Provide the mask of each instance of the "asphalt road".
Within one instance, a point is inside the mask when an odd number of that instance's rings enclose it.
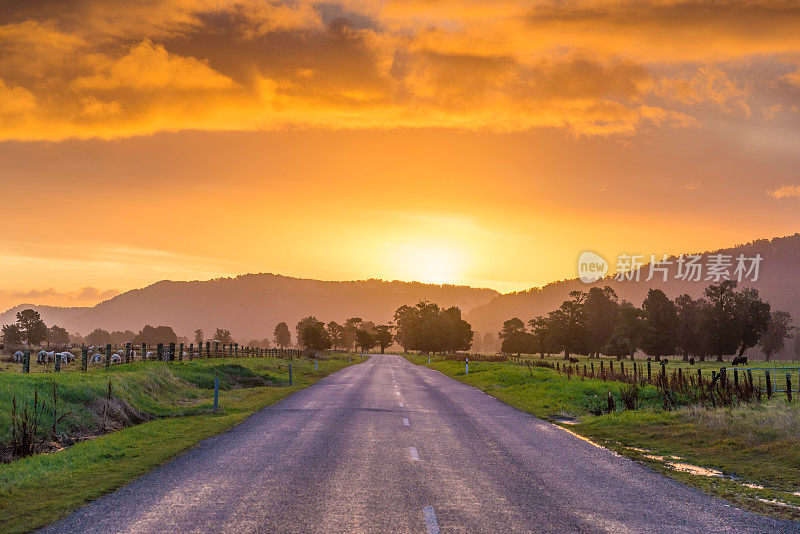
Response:
[[[82,509],[44,531],[51,532],[436,532],[723,532],[800,532],[799,523],[780,522],[751,514],[664,477],[575,436],[565,430],[510,407],[477,390],[398,356],[375,356],[364,363],[344,369],[258,413],[233,430],[206,441],[183,456]]]

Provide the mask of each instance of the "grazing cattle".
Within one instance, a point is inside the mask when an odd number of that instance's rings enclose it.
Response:
[[[24,357],[24,353],[21,351],[16,351],[13,356],[13,361],[16,362],[22,362]]]
[[[111,355],[111,363],[119,364],[122,360],[122,358],[120,354],[115,353]]]
[[[37,364],[44,364],[48,362],[49,360],[48,354],[46,351],[42,350],[37,353]]]
[[[690,365],[694,365],[695,364],[695,360],[693,357],[689,359],[689,363]]]
[[[94,363],[100,363],[101,361],[102,355],[98,353],[99,354],[96,354],[91,357],[91,361]]]
[[[572,363],[578,363],[579,361],[578,359],[573,357],[569,357],[568,360]]]
[[[741,364],[743,365],[747,365],[748,361],[747,357],[745,356],[738,356],[733,359],[732,364],[733,365],[737,365]]]
[[[152,351],[148,351],[144,359],[150,360],[148,359],[150,359],[156,355],[156,352]]]

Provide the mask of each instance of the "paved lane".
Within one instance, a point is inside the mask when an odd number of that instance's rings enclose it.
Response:
[[[345,532],[510,532],[800,532],[800,525],[761,518],[711,498],[576,437],[562,429],[507,406],[477,390],[399,357],[387,355],[344,369],[258,413],[228,433],[208,440],[196,449],[47,528],[46,532]]]

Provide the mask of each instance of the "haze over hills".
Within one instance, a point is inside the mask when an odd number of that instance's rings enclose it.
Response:
[[[620,281],[609,278],[588,285],[577,279],[560,281],[526,291],[502,294],[490,289],[396,281],[370,280],[338,282],[295,278],[272,274],[253,274],[203,281],[164,281],[124,293],[90,308],[68,308],[22,304],[0,314],[0,324],[14,323],[16,311],[27,308],[38,309],[47,325],[55,324],[85,335],[95,328],[138,331],[146,324],[172,326],[179,335],[191,336],[194,329],[200,328],[209,333],[216,328],[229,328],[237,339],[270,338],[275,324],[285,320],[292,328],[301,317],[311,314],[324,321],[340,321],[355,316],[381,323],[390,321],[397,307],[426,299],[444,306],[458,306],[475,331],[496,333],[507,318],[518,317],[526,321],[555,309],[564,301],[572,290],[586,291],[593,285],[613,287],[620,298],[640,305],[650,287],[661,288],[671,299],[684,292],[698,298],[711,281],[692,282],[676,279],[674,263],[665,282],[660,275],[647,282],[648,266],[643,267],[640,281]],[[755,287],[773,308],[789,312],[797,320],[800,316],[800,278],[796,274],[800,259],[800,233],[787,237],[760,240],[735,247],[702,253],[704,263],[711,254],[762,256],[758,281],[744,281],[741,285]],[[613,269],[614,260],[607,258]]]
[[[620,298],[640,306],[650,288],[661,288],[670,299],[686,292],[694,297],[702,296],[704,289],[713,282],[704,279],[694,282],[676,279],[677,264],[669,267],[667,280],[663,282],[663,275],[657,274],[648,282],[649,267],[643,267],[640,272],[640,281],[618,281],[610,277],[591,284],[584,283],[579,279],[559,281],[525,291],[499,295],[490,302],[479,306],[465,315],[475,330],[497,332],[506,318],[519,317],[525,321],[556,309],[567,298],[570,291],[577,290],[586,291],[593,286],[611,286]],[[761,297],[770,302],[772,308],[792,313],[796,325],[800,317],[800,277],[797,273],[800,265],[800,233],[786,237],[759,240],[730,248],[700,253],[703,258],[700,263],[707,265],[708,255],[721,254],[736,257],[741,254],[748,258],[762,255],[758,279],[754,282],[744,280],[740,285],[758,289]],[[606,258],[613,270],[616,259]],[[667,259],[674,261],[676,257]]]
[[[33,309],[39,312],[42,319],[48,326],[55,325],[62,325],[67,323],[73,318],[90,309],[89,307],[62,307],[42,305],[38,305],[23,303],[7,310],[0,314],[0,326],[15,323],[17,313],[25,309]]]
[[[338,282],[294,278],[271,274],[249,274],[236,277],[202,281],[162,281],[143,288],[126,292],[69,318],[61,324],[71,332],[87,333],[96,328],[137,331],[147,324],[172,326],[179,335],[190,336],[197,327],[210,334],[216,328],[227,328],[237,339],[271,338],[274,326],[284,320],[292,328],[303,316],[312,315],[325,322],[335,320],[340,322],[355,316],[381,323],[392,320],[395,309],[404,304],[412,304],[422,299],[433,301],[443,306],[458,306],[464,311],[486,303],[499,294],[495,290],[461,286],[426,284],[411,282],[372,280]]]

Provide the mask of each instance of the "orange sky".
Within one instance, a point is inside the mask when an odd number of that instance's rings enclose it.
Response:
[[[0,185],[4,200],[0,226],[0,309],[19,303],[92,304],[115,293],[163,279],[198,279],[256,271],[328,279],[381,278],[463,283],[514,291],[575,275],[576,257],[588,248],[612,258],[619,252],[655,254],[703,250],[799,231],[800,214],[800,7],[794,2],[611,1],[533,2],[430,1],[286,2],[203,0],[35,0],[0,6]]]

